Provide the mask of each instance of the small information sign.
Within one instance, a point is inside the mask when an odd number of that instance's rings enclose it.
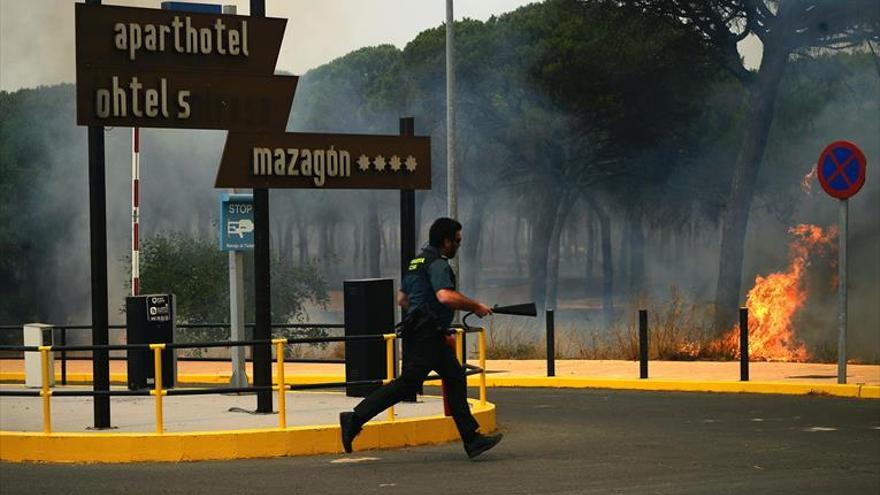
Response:
[[[167,295],[152,295],[147,297],[147,320],[150,322],[163,322],[170,321],[171,315],[170,297]]]
[[[254,210],[252,194],[232,194],[224,193],[220,199],[220,249],[224,251],[237,251],[254,250]]]

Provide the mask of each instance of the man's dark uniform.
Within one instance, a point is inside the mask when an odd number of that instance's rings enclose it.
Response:
[[[446,258],[441,255],[438,249],[429,245],[425,247],[421,254],[411,261],[401,289],[408,297],[407,321],[414,322],[404,326],[404,337],[406,352],[402,373],[398,378],[372,393],[354,408],[358,427],[389,407],[408,397],[414,396],[429,373],[434,369],[444,380],[450,409],[462,440],[467,445],[475,436],[479,425],[471,413],[466,398],[466,375],[453,350],[445,342],[445,331],[451,324],[454,314],[453,310],[437,301],[436,292],[442,289],[456,289],[455,275]]]

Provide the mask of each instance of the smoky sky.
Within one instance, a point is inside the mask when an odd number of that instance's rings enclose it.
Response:
[[[276,69],[295,74],[300,74],[361,47],[390,43],[401,49],[420,32],[443,23],[446,17],[444,0],[284,0],[266,0],[267,16],[289,19]],[[0,90],[11,91],[21,88],[75,82],[74,31],[74,0],[0,0]],[[529,0],[457,0],[454,5],[455,19],[469,18],[485,20],[533,2]],[[761,44],[755,39],[747,39],[739,47],[750,68],[760,63]],[[105,4],[159,9],[161,0],[109,0]],[[222,2],[194,0],[198,3],[220,3],[236,6],[238,14],[247,14],[250,9],[248,0],[226,0]]]

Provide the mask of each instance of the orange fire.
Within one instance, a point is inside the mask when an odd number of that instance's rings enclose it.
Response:
[[[746,306],[749,312],[749,356],[751,360],[782,361],[806,361],[809,355],[804,343],[795,336],[792,321],[793,317],[804,304],[807,297],[804,281],[805,270],[809,263],[811,255],[816,253],[820,254],[833,251],[837,232],[836,227],[831,227],[824,231],[821,227],[801,224],[788,230],[795,237],[789,248],[790,262],[787,271],[774,273],[767,276],[757,276],[754,287],[748,292]],[[739,355],[739,327],[738,325],[725,334],[722,340],[724,348],[737,350],[735,355]]]
[[[805,194],[810,195],[812,194],[812,184],[816,181],[816,177],[817,169],[811,165],[810,171],[805,175],[801,182],[801,189]]]

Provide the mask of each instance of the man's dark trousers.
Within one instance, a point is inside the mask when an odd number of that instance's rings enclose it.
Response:
[[[475,435],[479,425],[472,415],[467,402],[466,375],[453,350],[446,344],[442,335],[438,332],[434,335],[417,338],[405,338],[407,355],[401,375],[396,379],[373,392],[354,408],[358,423],[362,425],[389,407],[416,393],[431,370],[436,371],[445,382],[448,402],[454,420],[462,440],[467,444]]]

